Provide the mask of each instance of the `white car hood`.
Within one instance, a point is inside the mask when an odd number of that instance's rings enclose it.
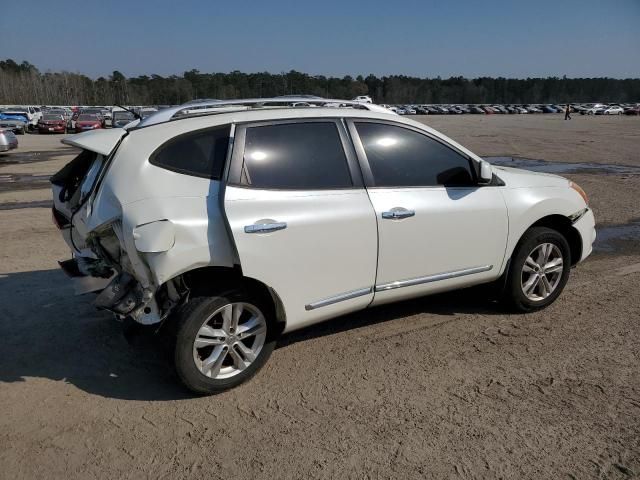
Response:
[[[492,167],[497,176],[504,181],[507,187],[517,188],[524,187],[568,187],[569,180],[563,177],[556,175],[547,173],[535,172],[518,168],[497,166]]]
[[[101,129],[90,131],[67,137],[61,140],[62,143],[108,156],[118,143],[123,136],[127,134],[127,130],[118,128],[119,129]]]

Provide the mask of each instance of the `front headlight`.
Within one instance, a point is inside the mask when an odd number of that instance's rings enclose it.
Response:
[[[583,199],[584,200],[586,205],[588,205],[589,204],[588,197],[586,193],[580,186],[575,183],[571,181],[569,183],[570,188],[574,189]]]

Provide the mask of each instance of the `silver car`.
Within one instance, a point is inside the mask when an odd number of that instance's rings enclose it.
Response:
[[[0,152],[4,152],[18,148],[18,142],[17,138],[11,129],[0,129]]]

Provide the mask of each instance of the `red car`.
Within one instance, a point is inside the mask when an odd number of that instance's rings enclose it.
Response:
[[[44,114],[38,122],[38,131],[40,134],[47,133],[66,133],[66,121],[62,115],[48,114]]]
[[[634,106],[636,107],[631,107],[624,110],[624,114],[627,115],[640,115],[640,106]]]
[[[77,118],[75,122],[75,129],[76,133],[80,133],[86,131],[102,128],[102,119],[98,115],[92,114],[80,114]]]

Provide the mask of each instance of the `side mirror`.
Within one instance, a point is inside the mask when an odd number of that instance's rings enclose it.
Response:
[[[480,168],[479,181],[480,184],[487,184],[491,183],[493,176],[492,165],[488,162],[483,160],[480,164]]]

